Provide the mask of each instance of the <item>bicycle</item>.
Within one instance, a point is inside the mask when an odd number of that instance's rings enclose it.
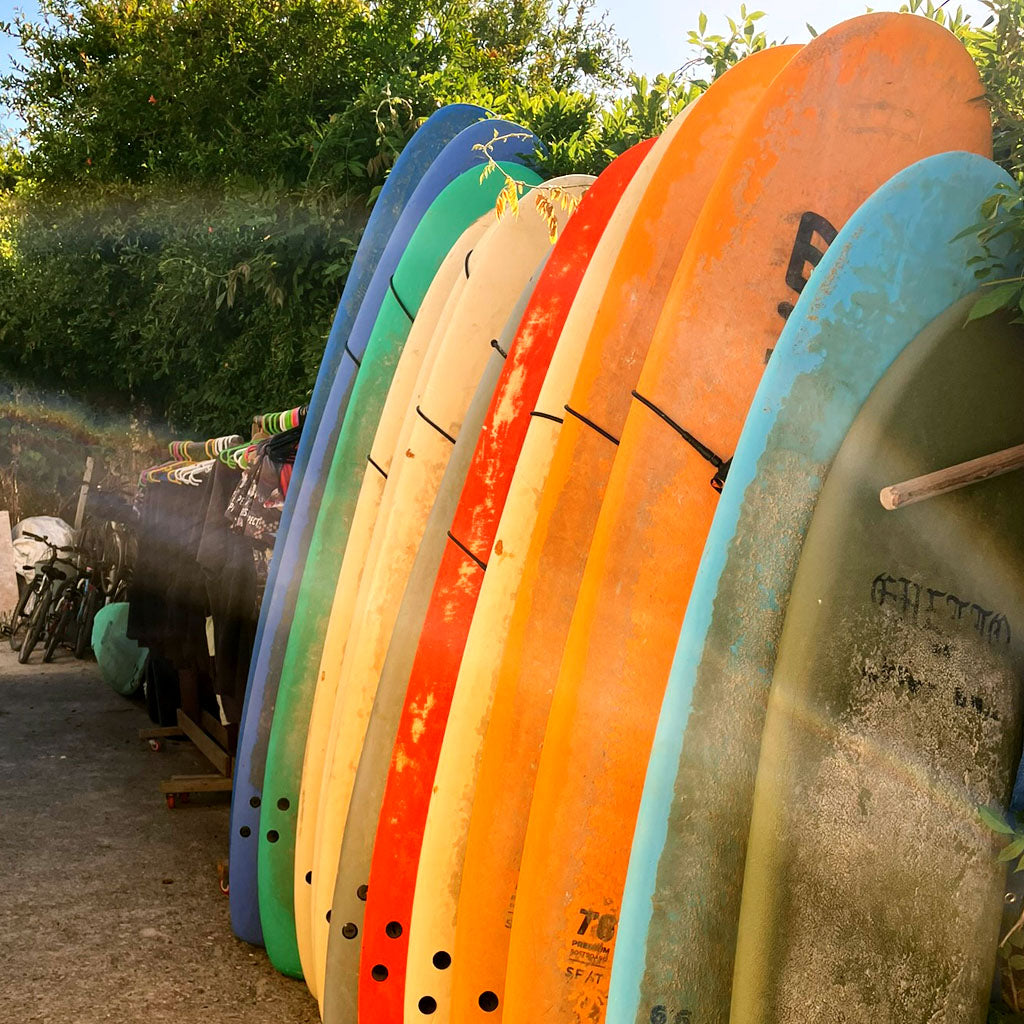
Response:
[[[54,585],[67,580],[69,574],[57,566],[60,552],[78,553],[78,549],[68,546],[57,546],[41,536],[25,531],[23,535],[44,544],[49,550],[49,555],[34,566],[25,566],[24,571],[34,573],[31,579],[23,588],[13,614],[9,628],[9,642],[12,650],[20,653],[24,648],[32,623],[41,623],[52,599]],[[65,559],[62,564],[73,571],[75,567]],[[32,640],[32,647],[39,641],[38,631]],[[47,607],[40,612],[40,606],[44,602]],[[22,662],[27,660],[28,654]]]

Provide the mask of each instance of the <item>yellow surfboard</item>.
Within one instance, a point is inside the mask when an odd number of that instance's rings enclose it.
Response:
[[[469,278],[445,326],[434,364],[421,370],[420,399],[408,412],[395,459],[386,482],[353,608],[337,689],[322,779],[312,867],[312,914],[314,971],[322,977],[339,852],[353,783],[378,682],[407,579],[453,443],[489,355],[492,340],[500,333],[528,278],[550,245],[545,223],[527,213],[492,223],[468,259]]]
[[[367,462],[333,602],[308,729],[297,818],[295,865],[295,907],[297,940],[303,972],[312,993],[319,999],[322,985],[312,953],[311,900],[314,839],[324,761],[339,676],[355,596],[391,462],[407,410],[415,400],[414,388],[430,347],[439,345],[443,333],[444,313],[453,309],[467,280],[465,270],[467,257],[494,220],[488,213],[466,229],[442,263],[422,303],[397,366]]]

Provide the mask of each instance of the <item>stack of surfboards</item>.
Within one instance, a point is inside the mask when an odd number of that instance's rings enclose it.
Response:
[[[673,1024],[983,1021],[992,982],[1004,884],[996,847],[976,808],[1006,801],[1020,754],[1022,656],[1015,629],[1024,617],[1024,478],[1011,474],[892,513],[878,503],[881,486],[1022,441],[1024,374],[1021,328],[998,316],[969,322],[978,240],[965,230],[1005,175],[991,160],[990,118],[977,72],[960,42],[929,19],[873,13],[838,25],[804,47],[779,46],[749,57],[722,76],[661,135],[622,154],[597,179],[576,175],[542,181],[532,168],[533,136],[470,105],[444,107],[422,126],[396,164],[374,208],[330,336],[299,451],[264,605],[240,737],[231,822],[231,912],[238,936],[264,945],[278,970],[305,979],[327,1024],[446,1022]],[[494,216],[506,174],[523,184],[519,215]],[[482,144],[490,142],[499,170],[483,175]]]

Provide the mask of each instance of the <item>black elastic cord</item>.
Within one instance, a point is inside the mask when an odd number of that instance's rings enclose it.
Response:
[[[418,404],[416,410],[417,414],[434,429],[453,444],[457,443],[455,438],[427,416],[422,410]]]
[[[487,565],[480,559],[464,544],[455,537],[450,530],[447,534],[450,541],[454,544],[468,557],[479,566],[481,570],[486,571]]]
[[[499,343],[498,339],[492,339],[490,343],[492,348],[493,348],[503,357],[501,358],[507,359],[507,352],[502,349]]]
[[[373,456],[368,455],[367,458],[368,463],[380,473],[385,480],[388,478],[388,474],[383,469],[372,457]]]
[[[394,281],[394,274],[389,279],[389,287],[394,297],[408,318],[411,324],[415,318],[397,292]]]
[[[565,411],[593,429],[598,433],[617,446],[620,442],[615,437],[591,420],[575,410],[567,404],[564,406]]]
[[[560,424],[564,423],[564,419],[555,415],[537,410],[535,410],[530,413],[530,417],[536,417],[549,420]]]
[[[724,460],[682,427],[663,411],[633,389],[630,395],[653,412],[675,431],[703,458],[718,470],[711,482],[714,489],[721,492],[732,459]]]
[[[344,353],[349,356],[359,369],[361,366],[361,359],[354,354],[347,341],[344,347]]]
[[[474,250],[472,249],[466,253],[464,264],[464,270],[467,280],[470,276],[469,263],[470,257]]]

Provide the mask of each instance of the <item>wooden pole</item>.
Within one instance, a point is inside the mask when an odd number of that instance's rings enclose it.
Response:
[[[956,490],[980,481],[1002,475],[1017,469],[1024,467],[1024,444],[1016,446],[883,488],[879,493],[880,502],[885,509],[892,510]]]
[[[74,527],[76,533],[81,530],[83,524],[87,499],[92,477],[94,466],[94,460],[92,456],[88,456],[86,460],[78,502],[75,518]]]

